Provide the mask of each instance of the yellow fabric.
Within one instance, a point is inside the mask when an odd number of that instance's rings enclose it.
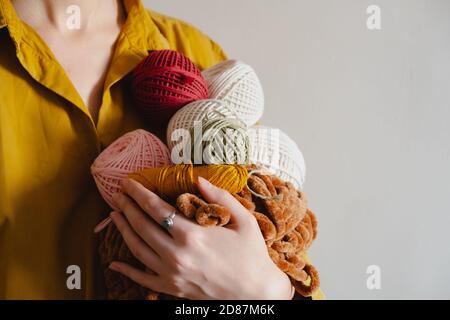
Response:
[[[198,30],[186,23],[152,12],[148,12],[139,0],[123,0],[128,17],[117,43],[110,68],[105,81],[102,104],[97,123],[92,120],[87,108],[65,72],[43,40],[27,25],[21,22],[9,0],[0,0],[0,299],[81,299],[102,297],[102,278],[97,263],[97,239],[91,230],[110,211],[97,191],[88,168],[101,150],[124,133],[144,126],[125,93],[127,86],[125,77],[150,50],[170,48],[186,54],[202,69],[213,65],[225,59],[225,55],[219,46]],[[68,290],[66,284],[66,268],[71,265],[78,265],[81,269],[81,290]]]

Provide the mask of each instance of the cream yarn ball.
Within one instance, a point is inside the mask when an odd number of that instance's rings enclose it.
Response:
[[[211,99],[223,100],[229,104],[235,110],[239,117],[247,126],[251,126],[257,123],[263,115],[264,107],[264,92],[260,81],[256,73],[252,67],[240,61],[234,60],[227,60],[203,71],[203,76],[207,82],[210,96]]]
[[[185,106],[174,115],[169,122],[167,130],[167,143],[172,153],[172,161],[175,163],[180,163],[179,159],[174,159],[174,155],[179,156],[186,146],[180,138],[183,133],[189,133],[191,147],[189,145],[191,154],[188,158],[195,164],[215,164],[248,163],[249,159],[250,142],[247,131],[247,126],[238,117],[234,109],[224,101],[218,100],[208,99],[195,101]],[[182,162],[185,163],[186,159]]]
[[[248,131],[252,147],[250,155],[251,163],[256,164],[261,166],[282,179],[293,183],[295,187],[301,190],[305,181],[305,177],[306,169],[303,155],[296,143],[286,134],[280,130],[264,126],[252,126]]]

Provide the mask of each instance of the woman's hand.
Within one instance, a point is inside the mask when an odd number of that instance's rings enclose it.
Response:
[[[256,220],[231,194],[210,184],[207,180],[199,178],[199,188],[204,198],[211,203],[219,204],[228,208],[232,214],[230,224],[225,227],[202,227],[179,214],[175,215],[173,227],[167,232],[158,224],[176,210],[173,207],[135,181],[130,179],[123,181],[122,192],[115,195],[114,200],[123,213],[112,212],[111,217],[120,232],[133,255],[145,265],[148,271],[142,271],[118,261],[112,263],[109,268],[123,274],[144,287],[160,292],[188,299],[290,299],[292,295],[292,287],[288,278],[270,259],[261,233]]]

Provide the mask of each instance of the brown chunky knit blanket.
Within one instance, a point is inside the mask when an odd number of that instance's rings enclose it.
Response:
[[[266,243],[269,254],[276,265],[289,276],[299,298],[304,297],[310,297],[319,287],[320,282],[317,270],[310,264],[305,261],[306,252],[317,235],[317,223],[314,213],[307,207],[307,199],[304,193],[297,190],[291,183],[283,181],[275,176],[256,173],[249,176],[247,187],[239,193],[234,195],[256,218]],[[108,299],[144,299],[151,300],[176,298],[163,294],[156,293],[142,287],[120,274],[109,269],[109,264],[113,261],[122,261],[144,270],[144,266],[133,257],[115,226],[111,223],[103,233],[99,250],[104,273]],[[215,226],[224,226],[229,222],[230,214],[226,208],[213,204],[209,204],[198,195],[190,194],[181,194],[174,204],[180,213],[206,227]]]

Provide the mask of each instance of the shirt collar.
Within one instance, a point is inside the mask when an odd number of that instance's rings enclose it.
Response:
[[[6,13],[4,7],[3,0],[0,0],[0,29],[1,29],[7,26],[6,19]]]
[[[69,80],[64,70],[59,64],[49,48],[41,38],[28,26],[20,20],[10,0],[0,0],[0,28],[7,27],[10,36],[16,48],[16,54],[21,64],[35,80],[72,103],[90,117],[89,112],[78,93]],[[122,0],[127,14],[127,18],[117,42],[115,51],[112,58],[111,66],[105,81],[104,94],[118,81],[131,71],[147,54],[149,50],[169,49],[169,44],[152,19],[140,0]]]
[[[4,28],[5,26],[6,28],[6,21],[4,17],[3,10],[1,4],[0,5],[0,29]]]
[[[127,13],[127,20],[125,25],[123,31],[127,36],[129,40],[136,50],[147,55],[149,50],[159,50],[168,48],[169,44],[166,38],[162,34],[150,16],[149,12],[145,8],[141,0],[123,0],[124,6]]]
[[[167,39],[162,34],[151,18],[149,13],[145,8],[141,0],[122,0],[127,14],[127,19],[123,28],[123,32],[126,36],[133,50],[137,53],[146,55],[149,50],[154,50],[167,49],[169,46]],[[27,31],[24,24],[17,15],[13,6],[10,0],[0,0],[0,28],[7,27],[11,37],[14,41],[16,45],[24,40],[24,35]],[[43,46],[37,46],[37,51],[43,51],[38,49]]]
[[[10,0],[0,0],[0,28],[7,27],[11,30],[10,31],[11,36],[17,36],[21,35],[20,32],[20,20],[16,14],[12,4],[11,4]]]
[[[127,19],[123,27],[122,32],[116,44],[116,49],[112,58],[111,65],[117,67],[110,70],[105,82],[105,89],[109,89],[109,87],[122,78],[126,74],[130,72],[141,60],[147,56],[149,50],[160,50],[169,48],[168,40],[162,34],[152,19],[140,0],[123,0],[124,6],[127,13]]]

